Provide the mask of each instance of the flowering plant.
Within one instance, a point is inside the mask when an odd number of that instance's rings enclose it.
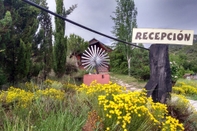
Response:
[[[175,83],[176,83],[176,81],[184,75],[184,71],[183,67],[179,65],[174,61],[172,61],[171,63],[170,61],[171,74],[172,82]]]

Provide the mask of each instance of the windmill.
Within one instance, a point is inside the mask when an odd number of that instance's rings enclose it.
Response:
[[[99,74],[99,70],[106,69],[109,67],[109,57],[105,50],[102,49],[102,48],[95,46],[97,45],[93,45],[89,47],[88,48],[88,49],[84,51],[84,52],[81,58],[82,60],[81,59],[82,64],[86,70],[87,71],[89,71],[89,73],[94,69],[95,69],[97,74]]]

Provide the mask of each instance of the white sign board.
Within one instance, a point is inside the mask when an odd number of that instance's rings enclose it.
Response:
[[[146,43],[153,44],[151,43],[164,44],[175,44],[188,45],[192,45],[193,43],[194,31],[192,30],[184,30],[166,29],[156,29],[138,28],[134,28],[133,30],[132,43]]]

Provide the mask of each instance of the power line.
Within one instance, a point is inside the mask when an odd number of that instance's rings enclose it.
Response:
[[[149,49],[143,47],[127,42],[124,41],[113,37],[102,33],[87,27],[73,21],[66,18],[62,16],[47,9],[40,6],[35,3],[28,0],[21,0],[23,1],[42,10],[47,12],[57,17],[70,23],[80,27],[87,30],[91,32],[93,32],[100,35],[116,41],[120,42],[133,46],[137,47],[142,49],[149,50]]]

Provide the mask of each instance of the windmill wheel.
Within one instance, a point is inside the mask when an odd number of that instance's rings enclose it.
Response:
[[[93,45],[89,47],[88,48],[83,54],[81,58],[82,58],[82,64],[86,70],[87,71],[89,71],[89,73],[93,70],[91,69],[96,69],[97,74],[99,74],[99,70],[106,70],[109,66],[109,60],[110,62],[108,54],[103,49],[96,46],[97,45]]]

